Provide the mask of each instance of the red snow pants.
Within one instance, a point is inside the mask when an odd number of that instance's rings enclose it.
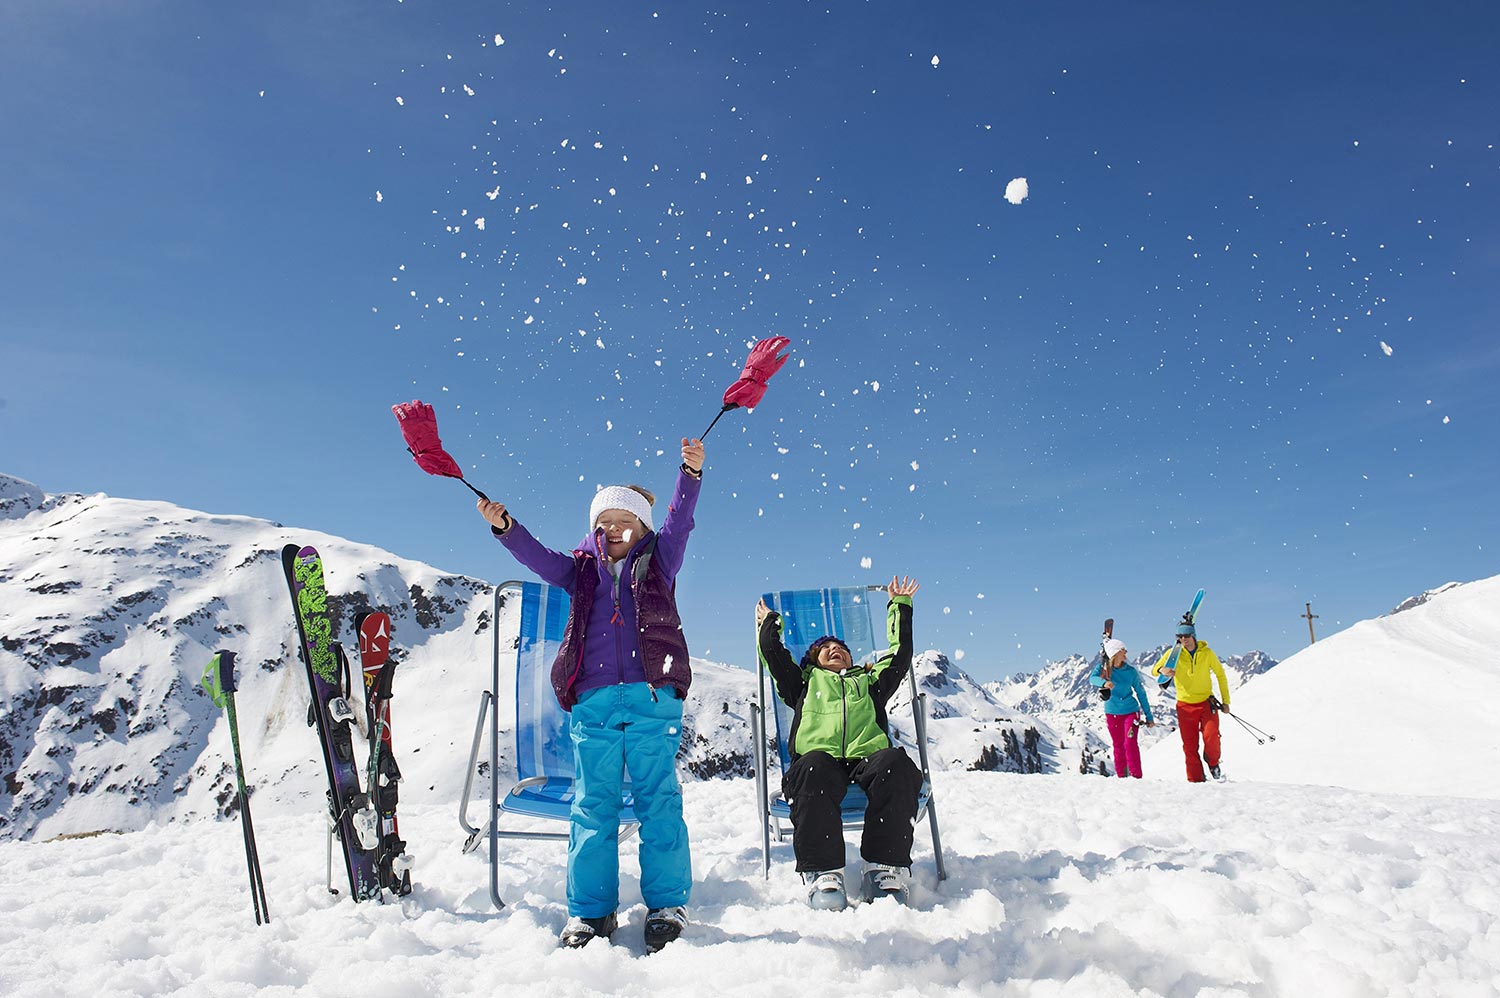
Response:
[[[1219,717],[1208,701],[1194,704],[1178,702],[1176,706],[1180,736],[1182,741],[1185,759],[1187,778],[1190,782],[1205,782],[1204,761],[1212,768],[1219,764],[1221,751]],[[1200,731],[1202,740],[1202,759],[1199,754]]]

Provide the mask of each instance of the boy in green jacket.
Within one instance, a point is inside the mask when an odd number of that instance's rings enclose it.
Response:
[[[868,900],[891,895],[903,904],[909,900],[912,834],[922,780],[920,769],[889,737],[885,706],[909,672],[912,661],[912,597],[919,585],[912,579],[893,579],[887,587],[889,651],[872,666],[854,665],[848,647],[837,638],[823,637],[812,643],[798,666],[782,644],[780,615],[761,602],[757,608],[760,653],[774,679],[779,697],[795,711],[788,739],[792,762],[783,775],[782,792],[790,803],[796,868],[809,886],[809,902],[813,908],[840,910],[848,905],[843,877],[844,853],[841,806],[850,783],[857,783],[868,796],[860,850],[864,862],[863,895]]]

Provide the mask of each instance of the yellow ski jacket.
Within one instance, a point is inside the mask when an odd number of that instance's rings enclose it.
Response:
[[[1175,677],[1178,702],[1192,704],[1201,703],[1207,700],[1213,691],[1211,677],[1217,677],[1220,694],[1219,699],[1226,708],[1230,705],[1230,698],[1227,679],[1221,664],[1213,650],[1199,640],[1193,653],[1181,650],[1175,665]],[[1176,648],[1167,650],[1151,669],[1151,674],[1158,678]]]

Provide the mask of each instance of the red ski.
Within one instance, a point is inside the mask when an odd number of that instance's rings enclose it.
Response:
[[[405,851],[406,843],[400,838],[397,823],[398,785],[402,778],[393,753],[390,711],[391,687],[396,661],[390,656],[391,624],[389,616],[383,612],[369,612],[356,615],[361,667],[364,680],[370,751],[367,782],[380,820],[380,842],[376,852],[380,885],[398,895],[411,893],[410,858]]]

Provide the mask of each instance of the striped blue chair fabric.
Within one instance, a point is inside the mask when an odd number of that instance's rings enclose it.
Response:
[[[787,590],[763,594],[766,605],[781,614],[783,644],[798,663],[812,642],[825,635],[832,635],[847,644],[855,664],[872,664],[882,647],[877,647],[869,601],[873,594],[863,586],[818,590]],[[772,681],[770,698],[775,722],[776,742],[782,773],[786,772],[792,761],[787,737],[793,716],[793,708],[781,701]],[[868,802],[865,792],[858,785],[850,785],[840,810],[845,825],[862,823]],[[790,804],[777,792],[768,802],[772,817],[790,820]]]
[[[569,611],[569,597],[565,590],[536,582],[521,583],[520,620],[515,669],[515,730],[517,783],[497,804],[502,812],[567,821],[574,796],[574,767],[568,715],[558,704],[550,682],[551,667],[561,646]],[[621,817],[622,825],[637,823],[631,794],[625,795]]]

